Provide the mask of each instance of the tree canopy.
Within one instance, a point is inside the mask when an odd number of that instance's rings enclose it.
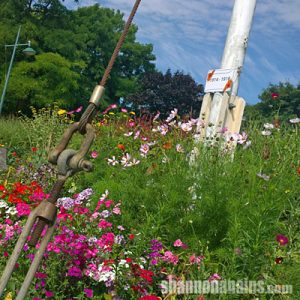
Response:
[[[173,75],[169,69],[165,74],[156,71],[144,73],[139,79],[139,90],[127,97],[127,101],[132,102],[135,107],[140,108],[145,108],[151,112],[159,111],[164,115],[168,114],[172,108],[178,108],[181,114],[191,114],[198,117],[201,105],[203,90],[203,86],[197,84],[191,76],[177,70]]]
[[[287,82],[283,83],[281,82],[277,84],[271,84],[265,89],[262,92],[259,96],[260,102],[254,105],[246,110],[247,114],[252,117],[257,118],[257,116],[261,116],[267,118],[271,118],[278,117],[283,120],[295,117],[300,116],[300,85],[295,86]]]
[[[11,111],[15,104],[23,109],[33,104],[39,108],[48,103],[56,101],[68,108],[76,103],[86,103],[94,87],[100,80],[107,65],[111,55],[124,26],[123,14],[117,11],[97,5],[79,8],[77,11],[69,10],[58,0],[7,0],[0,2],[0,44],[13,44],[19,25],[23,25],[19,43],[31,40],[32,46],[37,52],[36,58],[29,60],[24,59],[20,46],[18,49],[4,107],[6,112]],[[120,54],[113,69],[106,88],[105,96],[107,101],[116,101],[116,97],[125,96],[137,90],[137,78],[141,73],[154,71],[155,67],[154,63],[155,57],[152,52],[153,48],[151,44],[142,44],[136,41],[137,26],[133,25],[130,30]],[[11,55],[11,48],[5,51],[2,47],[0,56],[1,86],[3,88],[5,70]]]

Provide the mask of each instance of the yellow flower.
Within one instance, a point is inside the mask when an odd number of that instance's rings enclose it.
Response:
[[[62,115],[66,113],[67,113],[67,111],[63,109],[59,109],[57,113],[59,114],[57,115]]]
[[[131,111],[130,114],[135,115],[135,112]]]
[[[10,292],[6,295],[4,300],[12,300],[12,293]]]
[[[111,112],[109,112],[109,115],[115,115],[115,113]]]
[[[4,147],[4,144],[0,144],[0,147]]]

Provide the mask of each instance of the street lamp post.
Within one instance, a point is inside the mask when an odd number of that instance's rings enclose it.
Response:
[[[21,26],[19,26],[18,32],[16,38],[15,44],[11,45],[5,45],[5,47],[13,47],[13,51],[10,62],[7,74],[6,75],[5,82],[1,97],[0,102],[0,114],[1,116],[4,100],[5,96],[9,81],[11,71],[13,63],[15,56],[16,50],[18,46],[26,46],[28,47],[24,49],[23,52],[26,56],[31,56],[35,55],[36,51],[35,50],[31,48],[31,44],[29,40],[26,44],[18,44],[21,28]]]

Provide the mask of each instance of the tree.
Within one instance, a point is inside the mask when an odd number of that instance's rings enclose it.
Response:
[[[60,0],[0,0],[0,44],[13,44],[20,23],[22,27],[20,42],[31,39],[32,45],[38,54],[53,53],[59,54],[64,59],[66,64],[58,64],[56,71],[60,73],[58,68],[62,68],[61,73],[65,72],[64,65],[71,63],[71,71],[76,73],[76,84],[78,88],[69,90],[70,95],[63,94],[60,98],[67,99],[72,98],[83,104],[87,103],[95,85],[100,81],[119,37],[125,25],[122,13],[97,5],[80,8],[76,11],[68,10]],[[154,63],[155,57],[152,52],[153,48],[151,44],[140,44],[136,40],[137,27],[133,25],[130,30],[125,42],[107,83],[105,97],[108,102],[115,102],[117,97],[125,96],[137,90],[138,84],[137,78],[144,72],[153,71],[155,67]],[[13,95],[19,90],[26,92],[23,86],[16,86],[27,79],[23,78],[14,82],[12,77],[9,84],[14,86],[9,91],[11,100],[15,96],[19,104],[26,98],[24,93],[20,99],[20,93]],[[49,84],[56,80],[48,77],[48,85],[43,85],[44,93],[43,97],[48,98],[48,102],[56,101],[48,96],[53,94],[53,86]],[[5,65],[5,57],[10,57],[11,49],[5,55],[0,54],[0,67],[3,85]],[[24,58],[19,47],[14,62],[14,68],[21,64],[19,68],[24,67],[23,62]],[[34,77],[36,81],[45,83],[45,75],[41,81],[35,74],[29,74],[30,67],[25,63],[28,82]],[[48,64],[47,56],[39,55],[38,64],[42,64],[42,59],[46,59],[44,66]],[[44,101],[32,101],[40,106]],[[15,69],[14,78],[22,77],[17,75]],[[68,106],[69,102],[66,102],[63,106]],[[49,72],[49,76],[55,73]],[[28,93],[27,98],[32,96]]]
[[[79,74],[72,70],[76,66],[72,63],[58,54],[50,53],[46,53],[37,55],[34,62],[26,61],[19,62],[15,67],[11,75],[11,83],[9,86],[4,107],[5,111],[15,112],[20,110],[27,112],[31,106],[40,107],[45,107],[55,101],[58,105],[63,105],[69,107],[73,107],[76,103],[76,97],[74,97],[79,90]]]
[[[280,82],[280,83],[275,85],[271,84],[263,91],[259,97],[262,101],[255,105],[255,106],[261,114],[265,117],[275,117],[279,115],[281,119],[287,119],[293,117],[300,116],[300,85],[295,86],[287,82],[285,83]]]
[[[176,71],[173,75],[169,69],[165,74],[158,72],[148,72],[142,75],[139,81],[140,88],[137,92],[130,95],[126,100],[133,103],[136,108],[145,108],[152,112],[160,111],[164,115],[168,114],[172,108],[178,108],[181,114],[191,114],[195,116],[199,114],[203,93],[203,85],[198,85],[190,75],[186,75],[182,72]]]

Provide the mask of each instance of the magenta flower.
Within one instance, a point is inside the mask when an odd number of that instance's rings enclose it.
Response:
[[[30,213],[30,206],[28,204],[24,203],[17,203],[16,207],[17,213],[19,217],[22,216],[28,216]]]
[[[45,296],[48,298],[50,298],[54,296],[54,293],[50,291],[45,291]]]
[[[98,225],[98,227],[103,229],[112,227],[112,223],[105,221],[107,220],[101,219]]]
[[[77,267],[73,266],[69,268],[68,271],[68,276],[81,278],[82,276],[82,274],[81,270]]]
[[[91,157],[94,159],[96,159],[98,156],[98,152],[96,151],[92,151],[91,153]]]
[[[277,93],[275,92],[271,94],[272,99],[277,99],[279,97],[279,93]]]
[[[282,247],[283,246],[287,244],[288,244],[289,241],[287,237],[281,234],[278,234],[276,237],[276,239],[279,243]]]
[[[84,291],[84,292],[87,297],[88,298],[92,298],[93,296],[93,291],[94,290],[85,288]]]

